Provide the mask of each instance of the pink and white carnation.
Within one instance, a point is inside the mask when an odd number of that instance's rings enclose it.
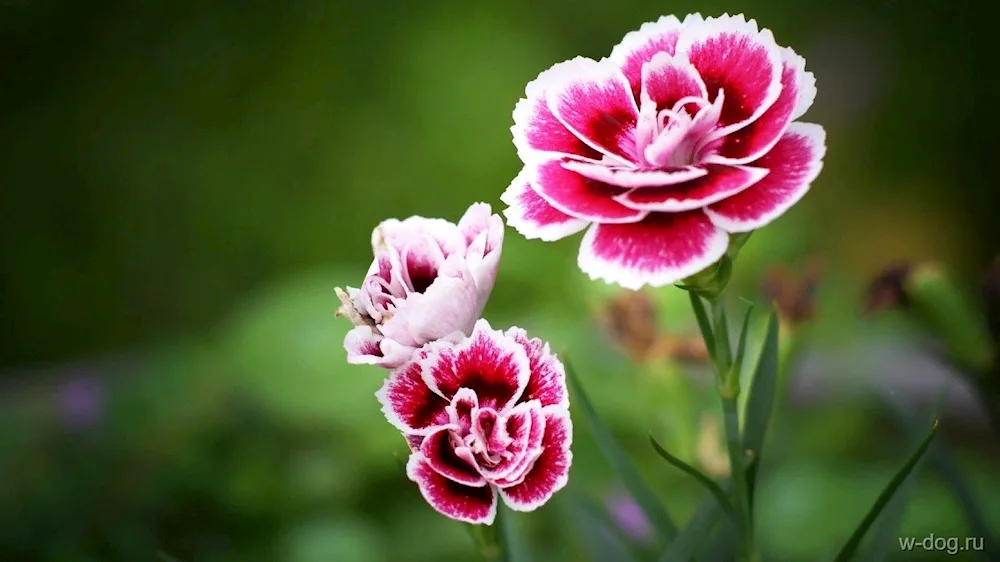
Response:
[[[503,221],[486,203],[476,203],[469,208],[457,225],[442,219],[413,216],[404,220],[390,219],[379,224],[372,234],[374,260],[360,288],[336,289],[342,304],[337,313],[349,318],[356,326],[344,337],[349,363],[377,365],[392,369],[409,361],[414,352],[425,344],[457,332],[469,334],[482,313],[495,283],[504,235]]]
[[[821,170],[826,135],[822,126],[795,121],[809,109],[816,94],[815,79],[792,49],[779,47],[771,33],[741,15],[704,18],[696,14],[681,20],[669,15],[626,35],[605,60],[578,58],[555,65],[526,86],[526,97],[516,104],[512,134],[524,168],[502,196],[508,224],[527,237],[552,241],[586,230],[579,253],[578,264],[589,276],[632,289],[670,284],[697,273],[719,260],[727,251],[730,234],[749,232],[768,224],[801,199]]]
[[[529,338],[521,328],[512,328],[504,332],[493,330],[485,320],[479,320],[469,338],[456,335],[427,345],[416,354],[413,361],[394,371],[376,395],[388,420],[405,435],[412,450],[406,472],[432,507],[450,518],[474,524],[493,524],[499,498],[514,511],[533,511],[567,484],[571,460],[572,427],[564,366],[541,340]]]

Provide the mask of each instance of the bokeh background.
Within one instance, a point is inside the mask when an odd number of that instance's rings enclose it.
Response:
[[[917,415],[950,371],[922,353],[923,341],[899,321],[857,314],[869,277],[896,260],[941,259],[971,288],[999,245],[995,170],[995,24],[965,0],[671,1],[619,0],[440,2],[4,0],[0,4],[0,268],[0,561],[143,562],[166,554],[184,562],[412,562],[477,559],[463,527],[434,514],[401,472],[405,444],[383,420],[373,396],[383,377],[377,369],[346,366],[333,287],[359,283],[370,259],[369,232],[380,219],[418,214],[456,219],[474,200],[494,203],[520,167],[510,140],[511,111],[525,84],[552,64],[579,55],[604,57],[623,34],[665,13],[748,13],[805,56],[818,79],[819,95],[806,120],[822,123],[830,134],[826,169],[805,201],[747,244],[735,275],[736,294],[759,300],[761,276],[777,264],[798,271],[815,258],[824,264],[813,333],[776,423],[759,505],[766,560],[814,560],[848,535],[909,450],[880,397],[888,395]],[[652,430],[671,448],[706,464],[693,440],[705,430],[696,411],[709,399],[677,381],[701,367],[670,363],[651,368],[632,366],[599,321],[605,300],[617,296],[575,269],[576,238],[552,244],[529,242],[508,230],[499,279],[486,314],[495,326],[520,325],[570,351],[598,408],[679,520],[686,518],[704,494],[653,455],[645,436]],[[579,420],[571,488],[536,514],[516,518],[539,560],[587,560],[586,532],[569,498],[584,495],[627,520],[611,474]],[[1000,526],[997,445],[961,386],[944,433],[996,528]],[[952,497],[930,476],[921,479],[903,522],[906,535],[964,536],[970,533]],[[680,338],[697,334],[683,292],[667,288],[658,295],[662,325]]]

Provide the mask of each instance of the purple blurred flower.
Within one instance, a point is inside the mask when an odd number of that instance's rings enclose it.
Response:
[[[647,542],[653,535],[653,528],[638,504],[630,495],[623,491],[616,491],[607,498],[605,505],[611,517],[626,535],[640,542]]]
[[[71,379],[61,384],[56,393],[56,401],[60,416],[64,425],[71,428],[81,428],[93,426],[101,419],[104,408],[105,398],[104,386],[98,378],[90,376],[79,376]]]

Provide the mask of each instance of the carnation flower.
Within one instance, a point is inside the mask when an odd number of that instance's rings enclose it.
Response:
[[[393,372],[377,394],[387,419],[405,435],[412,450],[407,466],[407,476],[417,484],[423,496],[434,509],[451,518],[469,523],[492,524],[500,497],[513,511],[533,511],[566,485],[571,461],[572,424],[563,365],[542,341],[530,338],[518,327],[504,332],[493,330],[485,320],[480,320],[469,338],[456,335],[427,345],[414,356],[414,360]]]
[[[386,368],[395,368],[407,362],[415,350],[427,343],[456,332],[468,334],[481,316],[494,285],[503,242],[503,222],[486,203],[477,203],[470,207],[457,225],[442,219],[432,219],[416,216],[403,220],[391,219],[383,222],[373,231],[372,244],[375,258],[360,289],[336,290],[342,304],[337,313],[348,318],[357,326],[347,334],[344,342],[350,364],[376,364]]]
[[[513,140],[524,166],[502,197],[508,224],[530,239],[556,240],[586,229],[577,263],[589,276],[632,289],[670,284],[702,271],[726,254],[731,233],[755,231],[781,215],[804,195],[821,170],[826,134],[820,125],[795,122],[811,105],[816,94],[815,81],[801,56],[776,44],[771,32],[740,15],[705,19],[696,14],[682,20],[670,15],[626,35],[607,58],[597,61],[583,57],[557,64],[526,86],[526,96],[514,108]]]

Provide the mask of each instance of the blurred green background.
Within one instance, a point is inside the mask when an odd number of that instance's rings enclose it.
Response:
[[[826,168],[809,197],[747,245],[738,265],[736,293],[758,299],[760,276],[777,263],[796,269],[816,255],[826,263],[811,353],[842,356],[912,338],[900,322],[860,319],[856,313],[868,278],[898,259],[941,259],[970,286],[1000,245],[993,153],[999,114],[980,110],[996,102],[994,24],[964,1],[691,1],[321,2],[3,0],[0,4],[0,130],[4,141],[0,156],[0,560],[57,562],[150,561],[162,551],[183,562],[279,562],[476,560],[462,526],[435,515],[401,471],[406,445],[383,420],[373,396],[383,377],[378,369],[347,366],[341,344],[347,322],[334,318],[333,286],[358,285],[369,263],[371,227],[386,217],[441,216],[455,221],[474,200],[494,204],[520,167],[510,140],[511,111],[525,84],[552,64],[579,55],[601,58],[629,31],[664,14],[746,12],[805,57],[818,78],[818,101],[804,119],[825,125],[830,139]],[[679,519],[689,515],[703,494],[652,456],[645,433],[667,431],[666,446],[684,449],[693,416],[685,402],[708,399],[676,387],[683,365],[637,373],[589,313],[611,294],[575,269],[578,237],[552,244],[529,242],[508,230],[499,278],[486,315],[496,327],[517,324],[571,352],[598,407]],[[831,375],[827,391],[781,411],[759,505],[767,561],[812,560],[848,535],[908,451],[873,390]],[[536,515],[516,518],[542,560],[588,560],[568,499],[574,493],[602,500],[615,486],[579,419],[572,486]],[[1000,527],[996,439],[960,419],[947,434],[996,527]],[[949,495],[931,477],[923,478],[903,522],[907,535],[963,536],[969,532]],[[683,292],[665,288],[663,323],[679,334],[696,334]],[[900,368],[878,363],[864,377]],[[914,382],[902,372],[900,395]]]

